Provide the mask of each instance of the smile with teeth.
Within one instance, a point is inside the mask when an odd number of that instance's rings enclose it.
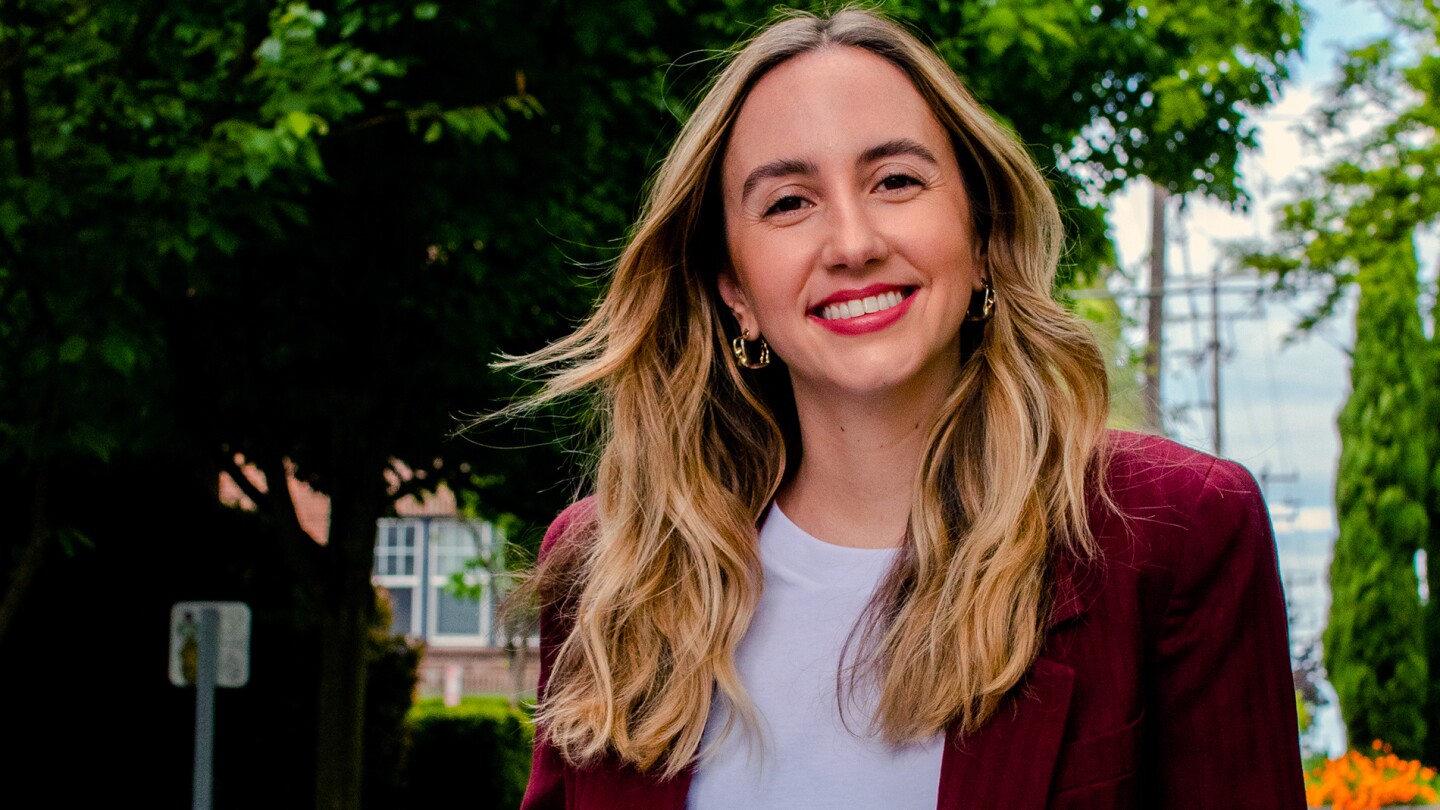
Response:
[[[861,315],[887,310],[898,305],[903,302],[905,296],[899,289],[889,292],[825,306],[820,313],[820,317],[826,320],[840,320],[857,317]]]

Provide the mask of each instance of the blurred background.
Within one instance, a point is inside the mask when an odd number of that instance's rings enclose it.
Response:
[[[564,1],[3,0],[0,4],[0,516],[0,723],[13,741],[0,769],[22,806],[81,807],[126,796],[158,808],[193,806],[197,703],[212,639],[220,644],[212,732],[214,807],[515,807],[527,776],[535,662],[533,617],[497,609],[552,516],[586,487],[584,404],[457,436],[470,417],[502,407],[528,386],[489,364],[556,340],[586,315],[638,211],[643,187],[726,50],[769,18],[773,4],[746,0]],[[1382,774],[1368,806],[1433,799],[1440,737],[1440,602],[1432,601],[1427,559],[1440,554],[1440,347],[1435,338],[1440,15],[1433,0],[1185,0],[894,0],[874,4],[921,33],[1034,152],[1064,209],[1070,240],[1057,293],[1092,324],[1111,361],[1115,426],[1155,432],[1247,464],[1268,494],[1290,612],[1293,667],[1312,802],[1344,804],[1340,792],[1367,772]],[[244,623],[202,630],[203,604],[244,603]]]

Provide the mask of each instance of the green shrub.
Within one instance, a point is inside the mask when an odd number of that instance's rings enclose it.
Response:
[[[382,604],[380,625],[371,631],[365,707],[364,743],[363,806],[379,809],[404,806],[405,763],[409,755],[410,739],[409,713],[414,695],[422,646],[401,636],[393,636],[388,633],[390,617]]]
[[[420,701],[411,711],[407,719],[411,741],[404,781],[404,807],[461,806],[473,808],[517,808],[529,777],[533,727],[527,712],[512,708],[504,698],[465,698],[458,707],[444,707],[439,700]]]

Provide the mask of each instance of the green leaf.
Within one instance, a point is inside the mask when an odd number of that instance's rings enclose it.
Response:
[[[315,126],[315,119],[307,113],[299,111],[292,111],[287,113],[282,122],[285,127],[297,137],[306,138]]]
[[[308,209],[304,206],[297,203],[285,200],[275,200],[273,204],[276,210],[288,218],[293,222],[299,224],[305,224],[309,222],[309,216]]]
[[[207,151],[203,149],[197,149],[186,156],[183,162],[184,170],[189,174],[193,176],[203,175],[209,171],[211,167],[211,158]]]
[[[136,364],[138,356],[134,347],[117,336],[112,335],[107,337],[101,342],[100,349],[101,357],[110,367],[127,376],[132,372]]]
[[[226,256],[233,256],[238,249],[241,241],[238,236],[230,230],[220,227],[215,227],[210,230],[210,238],[217,249]]]
[[[68,557],[74,557],[80,549],[90,550],[95,548],[94,542],[86,534],[75,528],[67,526],[56,530],[55,537],[64,554]]]
[[[244,168],[244,173],[252,188],[258,188],[270,174],[269,167],[257,160],[248,160]]]
[[[160,177],[159,166],[153,162],[143,162],[136,166],[131,177],[131,184],[132,192],[138,201],[145,201],[151,198],[160,183]]]
[[[83,337],[76,335],[71,335],[61,346],[58,353],[60,361],[64,363],[73,363],[79,361],[83,356],[87,347],[87,342]]]
[[[116,446],[115,438],[89,422],[82,422],[73,426],[68,432],[68,438],[75,447],[91,454],[102,462],[108,463]]]
[[[416,5],[414,9],[414,15],[417,20],[427,21],[435,19],[438,15],[439,11],[439,4],[431,2],[427,2]]]
[[[433,121],[427,128],[423,136],[423,142],[428,143],[433,143],[437,141],[442,137],[444,129],[442,124],[438,121]]]
[[[26,218],[17,205],[11,199],[0,204],[0,228],[8,239],[14,239],[20,229],[26,223]]]

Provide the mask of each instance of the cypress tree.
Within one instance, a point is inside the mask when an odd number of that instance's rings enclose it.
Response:
[[[1342,446],[1336,497],[1340,529],[1331,569],[1332,606],[1324,638],[1325,663],[1354,747],[1382,738],[1403,756],[1420,757],[1425,745],[1428,668],[1424,622],[1413,555],[1429,541],[1429,480],[1433,471],[1428,383],[1430,354],[1417,307],[1418,281],[1412,233],[1377,234],[1357,258],[1360,293],[1352,367],[1352,392],[1338,419]]]
[[[1425,611],[1426,641],[1431,682],[1424,716],[1430,730],[1425,742],[1424,761],[1431,764],[1440,763],[1440,684],[1432,683],[1440,674],[1440,298],[1438,296],[1431,314],[1431,335],[1427,371],[1426,389],[1429,394],[1429,417],[1425,425],[1432,468],[1429,484],[1429,533],[1426,551],[1429,601]]]

